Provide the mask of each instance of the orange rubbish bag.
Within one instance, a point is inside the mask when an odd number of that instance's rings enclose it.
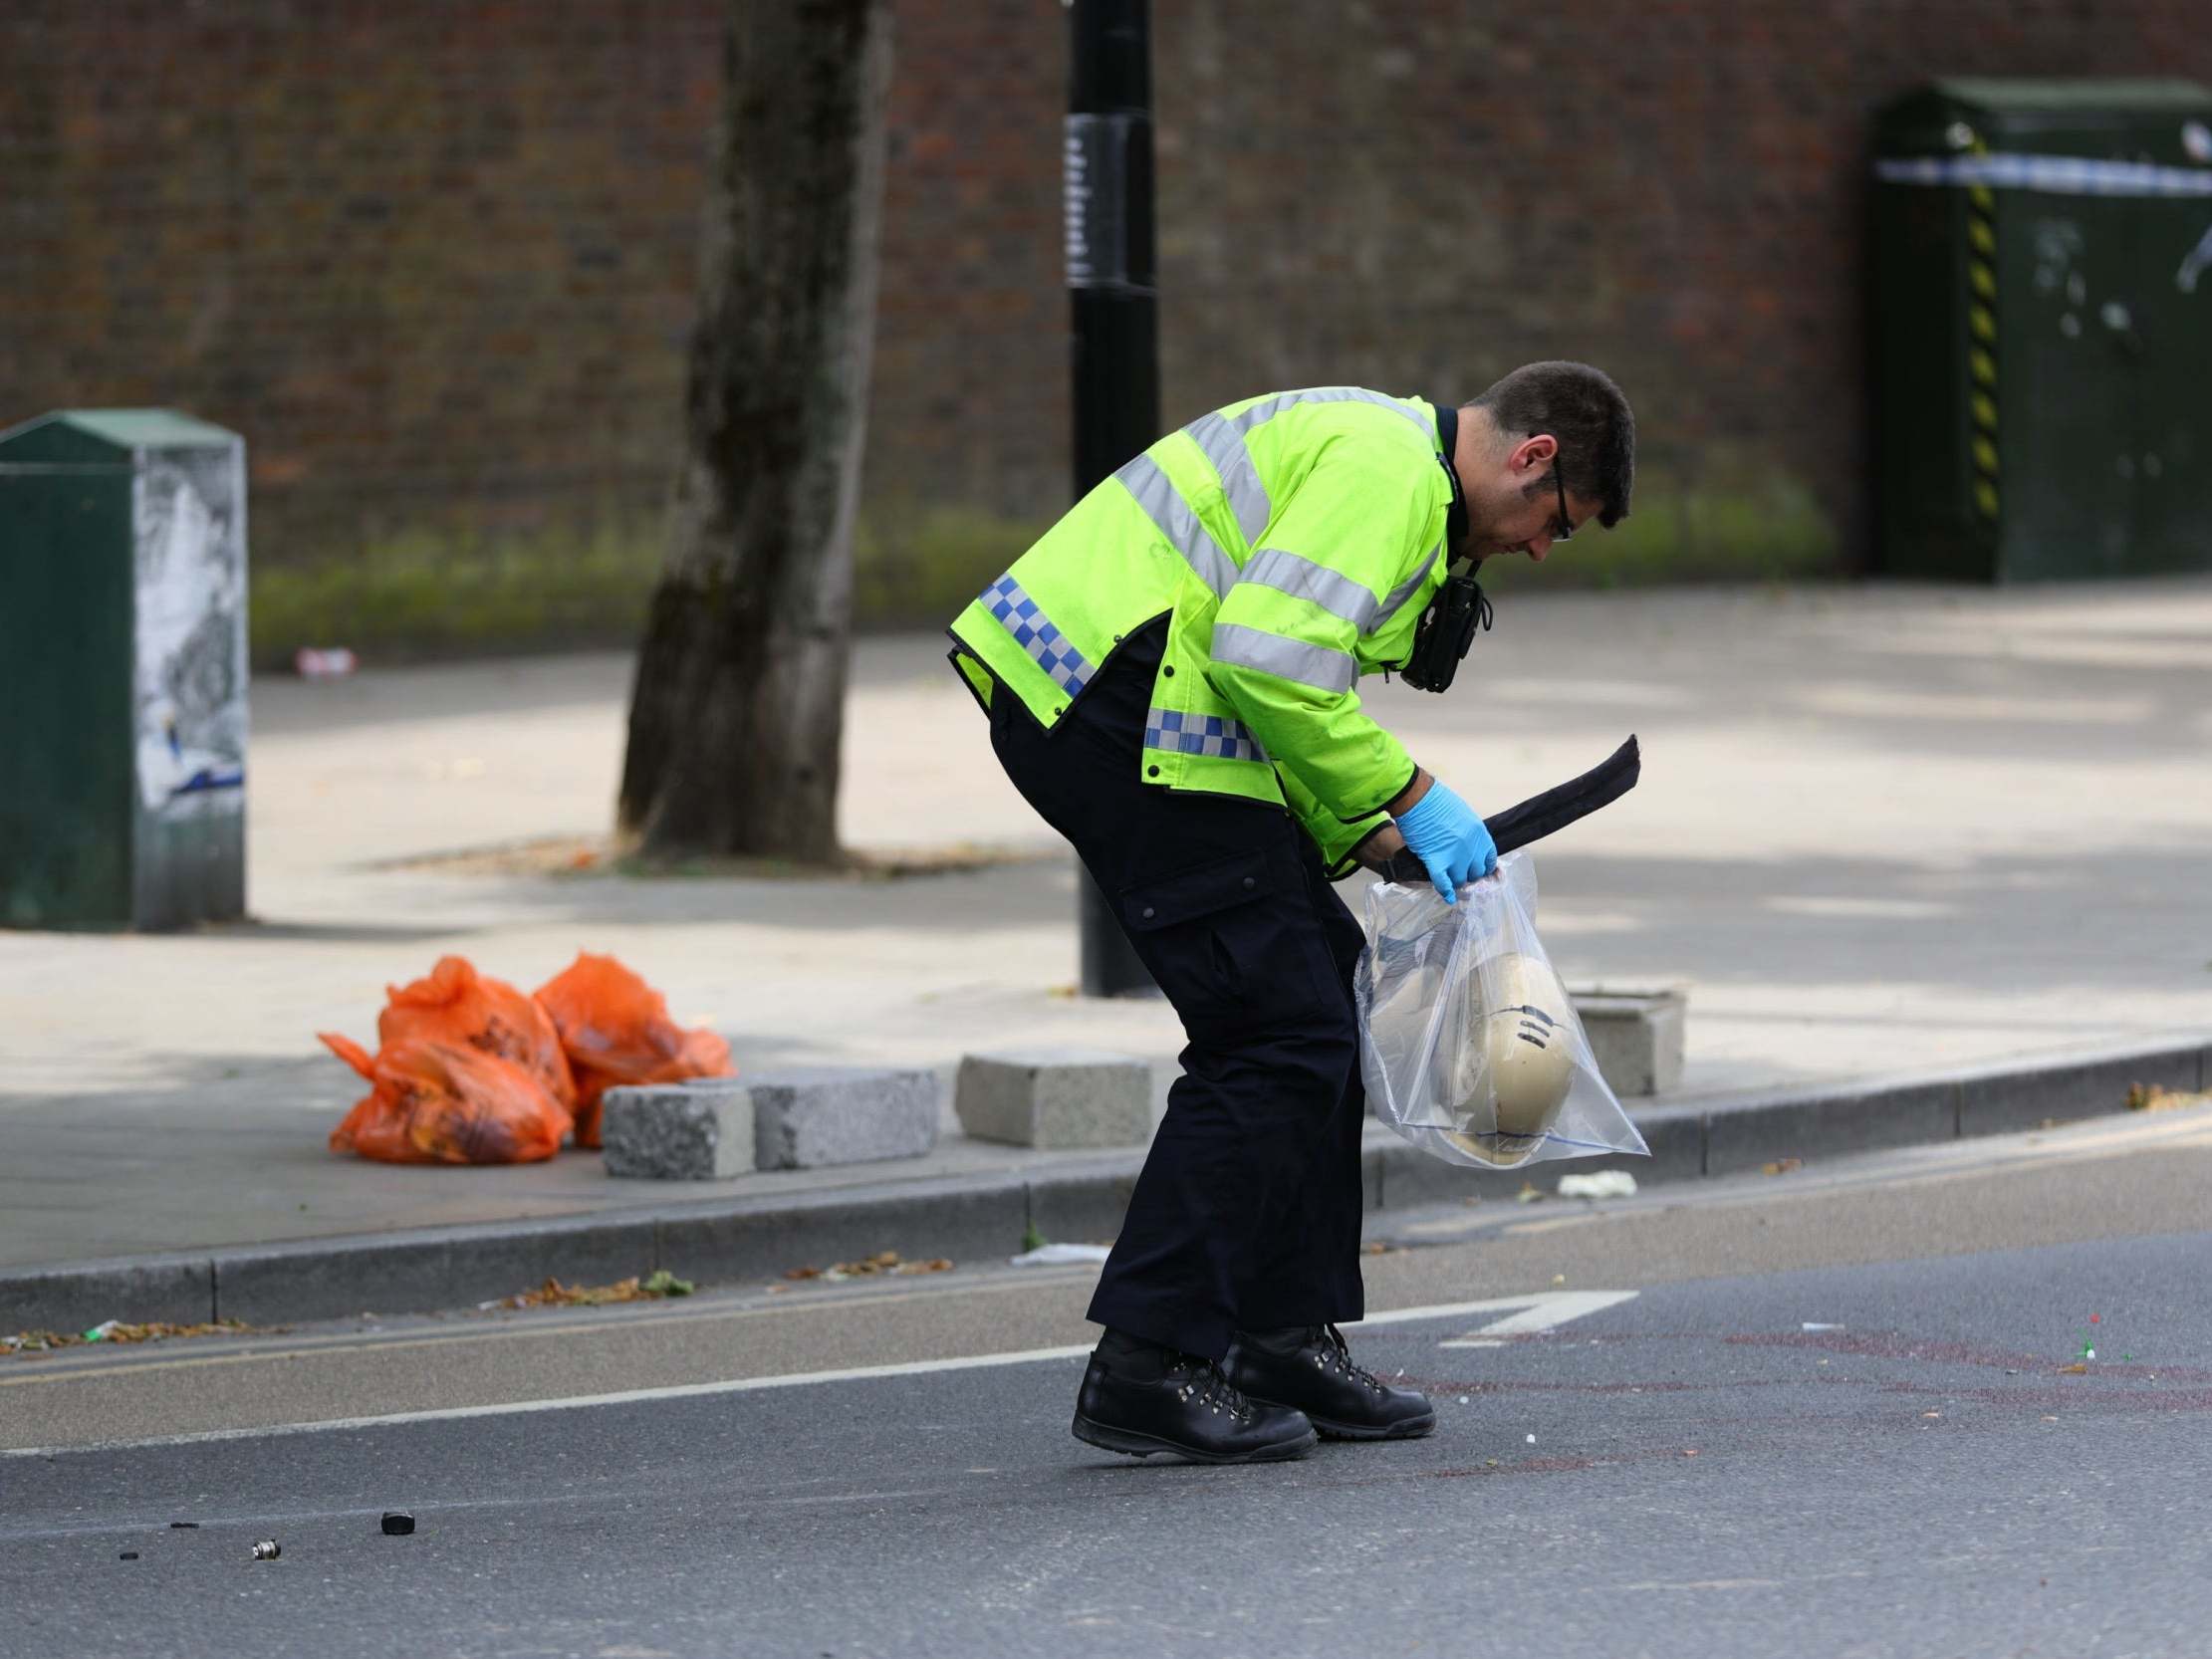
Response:
[[[594,1147],[600,1145],[601,1096],[608,1087],[734,1074],[727,1042],[707,1029],[683,1030],[670,1019],[663,996],[614,957],[580,953],[576,962],[534,993],[557,1027],[576,1082],[576,1145]]]
[[[372,1084],[370,1093],[360,1100],[330,1138],[331,1149],[388,1162],[475,1164],[519,1163],[552,1158],[573,1121],[536,1075],[514,1062],[465,1044],[428,1037],[404,1037],[386,1043],[375,1057],[342,1035],[321,1034],[322,1041]]]
[[[449,955],[438,959],[429,976],[401,987],[387,987],[388,1002],[378,1019],[378,1037],[385,1047],[409,1037],[462,1045],[510,1062],[536,1078],[562,1110],[574,1112],[576,1087],[555,1021],[540,1003],[514,986],[479,974],[466,958]]]

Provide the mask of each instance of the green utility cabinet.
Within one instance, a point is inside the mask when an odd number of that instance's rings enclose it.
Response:
[[[1871,334],[1875,360],[1874,445],[1881,566],[1888,575],[2003,582],[2212,570],[2212,92],[2189,82],[1954,81],[1937,82],[1888,104],[1876,120]]]
[[[0,750],[7,774],[0,795],[0,922],[13,927],[165,929],[245,915],[246,457],[238,435],[165,410],[62,410],[0,433]]]

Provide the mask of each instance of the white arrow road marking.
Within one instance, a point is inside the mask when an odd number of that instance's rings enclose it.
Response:
[[[1505,1338],[1551,1330],[1567,1322],[1633,1300],[1638,1292],[1570,1292],[1544,1293],[1463,1304],[1449,1309],[1433,1309],[1429,1312],[1470,1313],[1518,1309],[1459,1338],[1440,1341],[1440,1349],[1485,1348],[1505,1345]]]

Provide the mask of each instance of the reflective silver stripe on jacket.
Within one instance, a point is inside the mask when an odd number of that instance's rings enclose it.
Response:
[[[1230,717],[1193,714],[1153,707],[1148,712],[1143,746],[1150,750],[1264,762],[1270,758],[1246,725]]]
[[[1263,549],[1254,555],[1242,572],[1241,581],[1267,587],[1313,603],[1351,625],[1360,634],[1369,632],[1380,607],[1375,596],[1364,585],[1304,557],[1281,549]]]
[[[1224,491],[1248,547],[1255,546],[1265,531],[1271,515],[1271,503],[1241,432],[1217,411],[1201,418],[1182,429],[1198,444],[1219,473]]]
[[[1115,472],[1115,477],[1218,599],[1225,596],[1237,579],[1237,568],[1175,488],[1171,481],[1149,456],[1141,453]]]
[[[1227,419],[1241,433],[1247,433],[1254,427],[1301,403],[1312,402],[1365,402],[1388,408],[1408,419],[1424,432],[1433,447],[1436,440],[1435,427],[1429,419],[1397,398],[1363,388],[1339,386],[1310,388],[1282,393],[1259,402]]]
[[[1336,695],[1350,689],[1357,679],[1357,661],[1352,654],[1324,646],[1313,645],[1240,624],[1216,624],[1212,637],[1212,657],[1215,662],[1250,668]]]
[[[1378,631],[1389,624],[1397,612],[1418,590],[1429,575],[1442,551],[1442,542],[1432,549],[1412,577],[1402,584],[1384,598],[1375,618],[1373,630]]]
[[[1253,428],[1301,403],[1360,401],[1386,407],[1412,420],[1427,435],[1433,435],[1432,423],[1394,397],[1355,387],[1318,387],[1278,394],[1230,417],[1217,411],[1204,416],[1182,429],[1205,453],[1221,478],[1223,490],[1248,546],[1256,546],[1272,516],[1272,504],[1244,439]]]

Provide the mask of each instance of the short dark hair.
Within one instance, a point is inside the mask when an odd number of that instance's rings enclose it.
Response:
[[[1634,469],[1634,417],[1624,394],[1611,378],[1596,367],[1576,361],[1550,360],[1521,365],[1490,386],[1469,406],[1483,408],[1500,431],[1521,436],[1547,432],[1559,439],[1567,486],[1575,495],[1599,501],[1598,523],[1608,529],[1628,515]]]

